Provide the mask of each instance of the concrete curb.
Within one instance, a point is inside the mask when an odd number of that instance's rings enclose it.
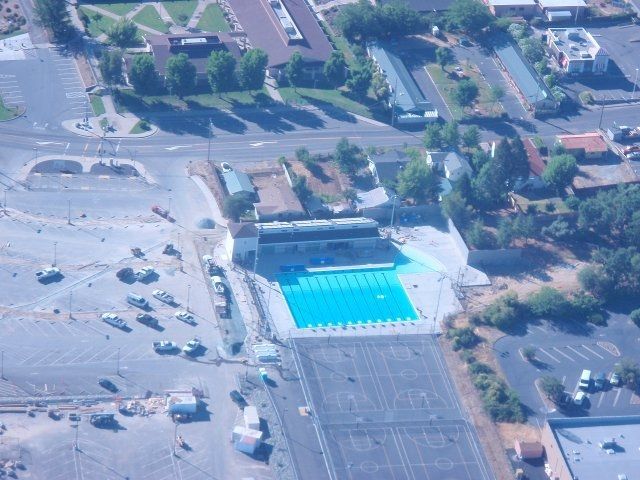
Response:
[[[82,119],[74,119],[62,122],[62,126],[69,132],[79,136],[100,139],[114,139],[137,138],[146,138],[156,134],[160,129],[154,125],[151,125],[151,129],[147,132],[139,134],[119,134],[117,133],[111,134],[100,131],[103,134],[101,135],[96,132],[75,128],[75,123],[81,123]]]
[[[18,119],[22,117],[26,114],[27,110],[26,106],[23,111],[18,115],[12,118],[3,120],[0,120],[0,123],[4,123],[12,121]]]

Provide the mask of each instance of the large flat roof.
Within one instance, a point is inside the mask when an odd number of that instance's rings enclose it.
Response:
[[[231,8],[248,37],[253,47],[262,49],[268,54],[268,67],[281,67],[287,63],[294,51],[298,51],[307,63],[318,63],[326,61],[332,52],[332,47],[311,10],[304,0],[279,0],[287,15],[282,14],[272,7],[269,0],[228,0]],[[292,25],[286,26],[288,18],[292,20]]]
[[[576,28],[552,28],[548,29],[550,40],[557,49],[565,54],[568,58],[572,59],[593,60],[596,55],[607,55],[606,51],[602,49],[592,35],[583,28],[578,27]]]
[[[489,4],[493,6],[521,6],[536,5],[536,0],[488,0]]]
[[[586,4],[584,0],[537,0],[541,8],[567,8],[582,7],[586,8]]]
[[[626,474],[629,479],[636,478],[640,468],[640,416],[626,416],[624,417],[603,417],[581,418],[549,419],[549,425],[560,449],[574,478],[582,480],[618,480],[620,475]],[[604,440],[610,441],[614,439],[616,444],[612,452],[601,448],[598,444]]]

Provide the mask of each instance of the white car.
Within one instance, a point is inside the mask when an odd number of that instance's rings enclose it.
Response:
[[[212,284],[216,293],[223,294],[225,293],[225,289],[226,287],[222,280],[223,279],[219,276],[212,276],[211,279]]]
[[[145,266],[136,272],[136,277],[138,281],[142,280],[146,278],[155,272],[154,268],[149,266]]]
[[[194,324],[195,322],[193,316],[189,313],[185,311],[176,311],[174,315],[177,319],[189,324]]]
[[[573,401],[573,403],[577,406],[581,406],[583,403],[586,396],[585,392],[583,391],[578,391],[575,395]]]
[[[162,352],[173,351],[178,349],[178,347],[177,343],[172,341],[165,340],[163,341],[155,341],[152,343],[153,349],[157,352]]]
[[[49,267],[39,271],[35,274],[37,280],[40,281],[50,278],[54,277],[60,274],[60,269],[56,267]]]
[[[127,327],[127,323],[118,316],[117,314],[113,313],[104,313],[101,317],[103,321],[115,327],[123,329]]]
[[[184,353],[188,355],[192,354],[198,350],[201,344],[200,340],[197,336],[195,338],[189,341],[183,346],[182,351]]]
[[[171,304],[174,303],[174,297],[165,291],[157,289],[152,291],[152,295],[157,299],[167,304]]]

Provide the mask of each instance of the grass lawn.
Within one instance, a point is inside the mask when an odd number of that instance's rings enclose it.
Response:
[[[469,109],[465,111],[453,101],[452,93],[461,79],[448,73],[454,70],[452,66],[447,67],[447,71],[443,71],[438,64],[429,63],[426,68],[433,81],[444,98],[455,120],[459,120],[466,116],[472,116],[495,117],[500,115],[503,111],[499,103],[494,104],[490,100],[490,87],[486,81],[479,73],[476,66],[472,64],[467,64],[461,65],[467,78],[473,80],[479,88],[479,95],[476,103],[474,106],[474,113],[470,113]]]
[[[93,11],[81,6],[80,9],[86,14],[89,19],[88,26],[89,34],[95,38],[107,32],[110,27],[116,22],[112,19],[97,12]]]
[[[11,108],[12,107],[6,107],[0,97],[0,121],[10,120],[18,116],[21,112],[19,108],[15,107]]]
[[[221,8],[216,4],[209,4],[205,9],[197,25],[197,28],[209,32],[229,32],[230,28],[223,15]]]
[[[105,113],[106,112],[104,104],[102,99],[101,96],[91,94],[90,97],[90,102],[95,116],[99,116]]]
[[[176,24],[182,26],[186,26],[193,14],[197,5],[197,0],[164,0],[162,3],[165,8]]]
[[[0,40],[1,40],[17,36],[22,34],[27,33],[25,30],[20,29],[10,33],[4,34],[0,34]]]
[[[163,33],[168,33],[169,29],[166,25],[162,20],[154,7],[150,5],[147,5],[135,15],[132,19],[135,22],[141,25]]]
[[[349,43],[345,38],[339,35],[333,33],[329,26],[325,22],[321,22],[323,29],[327,34],[332,42],[338,50],[342,52],[349,67],[350,68],[355,68],[357,65],[357,61],[355,57],[350,48]]]
[[[94,3],[93,5],[97,7],[108,11],[117,15],[123,16],[130,12],[134,8],[139,4],[137,3],[132,3],[125,2],[121,3]]]
[[[139,114],[147,112],[176,111],[194,110],[212,108],[252,107],[271,102],[265,89],[256,91],[244,91],[224,93],[220,95],[211,93],[202,93],[185,96],[181,101],[177,96],[164,95],[144,96],[137,95],[133,90],[121,90],[116,103],[117,113],[132,112]]]
[[[375,116],[370,107],[374,104],[379,103],[369,99],[365,100],[366,103],[360,103],[348,97],[340,90],[327,89],[299,88],[295,89],[291,87],[282,87],[278,89],[283,99],[288,103],[307,104],[322,106],[322,104],[329,104],[347,111],[371,118]]]
[[[138,134],[148,132],[150,129],[148,122],[144,120],[139,120],[134,126],[129,133],[132,134]]]
[[[530,205],[535,206],[537,212],[551,214],[562,214],[569,213],[570,209],[566,205],[562,199],[553,192],[545,190],[537,191],[522,193],[521,194],[511,193],[519,208],[526,213]]]

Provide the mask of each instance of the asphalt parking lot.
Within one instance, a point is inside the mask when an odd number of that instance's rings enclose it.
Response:
[[[582,408],[570,408],[563,412],[553,409],[549,411],[542,401],[534,385],[535,380],[544,375],[550,375],[559,379],[565,386],[565,391],[574,394],[578,389],[578,380],[583,369],[591,370],[593,379],[600,372],[610,375],[617,361],[624,357],[630,357],[638,361],[637,345],[640,340],[638,329],[624,314],[612,314],[606,327],[575,328],[573,332],[563,331],[546,322],[529,327],[527,335],[521,336],[506,336],[497,341],[494,346],[501,366],[506,375],[510,385],[517,390],[524,404],[533,412],[529,420],[533,423],[547,415],[585,415],[594,416],[631,415],[640,413],[640,397],[629,389],[607,386],[604,390],[595,392],[592,385]],[[536,348],[536,360],[531,363],[524,360],[518,350],[530,345]]]
[[[491,475],[478,445],[473,427],[466,421],[458,403],[457,396],[445,372],[439,349],[430,337],[367,337],[348,339],[302,339],[294,341],[305,390],[321,426],[323,443],[333,478],[363,479],[367,478],[488,479]]]

